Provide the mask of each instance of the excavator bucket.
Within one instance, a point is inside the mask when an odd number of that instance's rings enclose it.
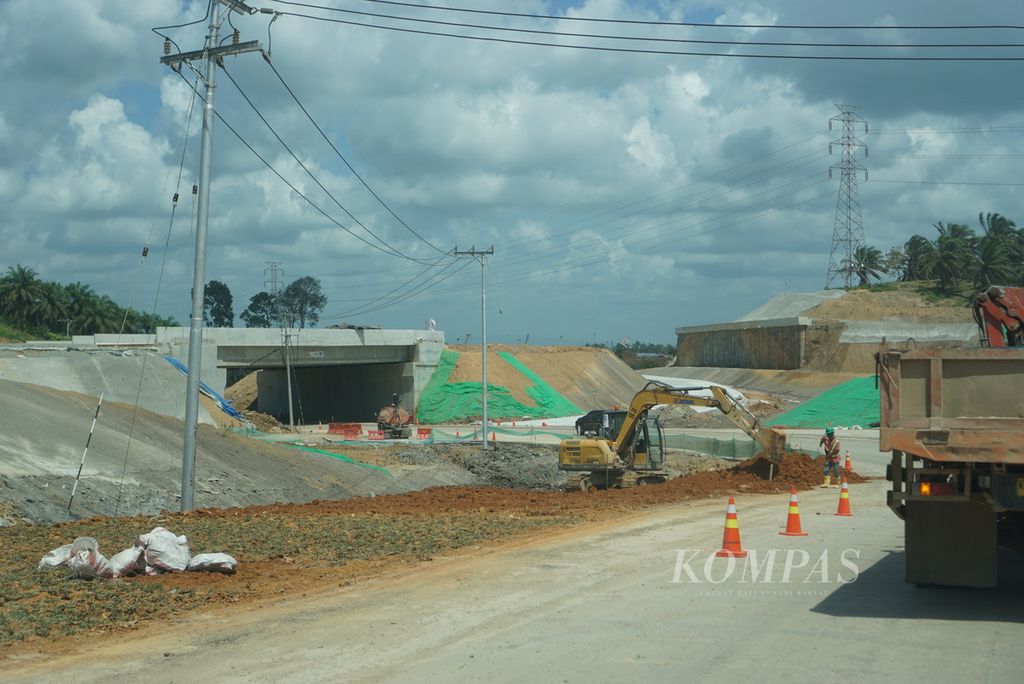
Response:
[[[785,433],[777,428],[762,428],[757,436],[757,441],[764,448],[758,456],[767,460],[776,465],[780,464],[785,453],[787,437]]]

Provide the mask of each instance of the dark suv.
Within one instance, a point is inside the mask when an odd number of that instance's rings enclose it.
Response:
[[[577,435],[591,435],[614,441],[624,422],[627,412],[623,410],[607,410],[600,409],[591,411],[576,420],[575,429]]]

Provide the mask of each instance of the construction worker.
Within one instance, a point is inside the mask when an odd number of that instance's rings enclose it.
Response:
[[[824,478],[822,488],[839,486],[840,478],[840,444],[835,435],[835,429],[831,426],[826,427],[824,436],[820,439],[819,446],[823,449],[825,456],[825,463],[823,472]],[[832,476],[834,476],[834,484],[832,484]]]

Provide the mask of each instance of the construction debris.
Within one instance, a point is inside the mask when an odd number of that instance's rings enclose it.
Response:
[[[113,579],[140,574],[153,576],[169,572],[200,571],[220,572],[226,574],[234,573],[238,563],[232,556],[222,553],[210,553],[191,556],[187,538],[183,535],[177,535],[162,527],[156,527],[150,532],[138,536],[134,545],[116,554],[108,560],[99,550],[97,540],[91,537],[78,537],[73,542],[54,549],[46,554],[37,566],[40,571],[68,567],[70,577],[78,579]]]

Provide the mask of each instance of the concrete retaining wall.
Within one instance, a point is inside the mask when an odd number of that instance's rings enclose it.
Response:
[[[803,362],[804,350],[804,333],[811,321],[803,318],[791,318],[766,321],[742,322],[683,328],[677,328],[677,366],[711,366],[737,368],[756,368],[786,370],[800,368]]]

